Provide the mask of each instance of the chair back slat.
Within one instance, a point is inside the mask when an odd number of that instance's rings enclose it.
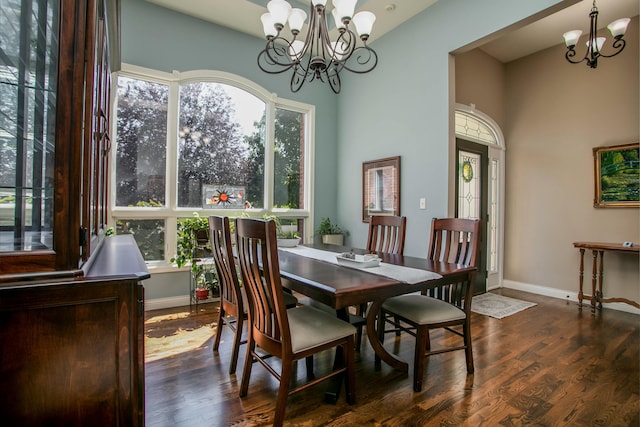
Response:
[[[435,218],[432,220],[431,235],[429,249],[429,259],[437,261],[444,261],[473,267],[477,266],[480,236],[479,220],[456,218]]]
[[[385,216],[375,215],[370,217],[369,230],[366,248],[368,252],[378,252],[403,255],[405,241],[406,229],[406,217],[394,216]]]
[[[466,266],[477,267],[477,261],[479,253],[480,237],[480,224],[479,220],[455,218],[433,218],[432,223],[429,250],[429,260],[454,263]],[[473,273],[470,281],[449,284],[433,289],[428,290],[423,294],[446,301],[459,307],[470,316],[470,304],[473,293]]]
[[[209,232],[215,266],[217,271],[220,290],[221,305],[223,305],[226,312],[236,317],[244,313],[244,306],[236,267],[234,259],[231,238],[229,218],[220,216],[209,216]]]
[[[272,220],[267,221],[247,218],[236,218],[236,236],[238,257],[245,289],[249,306],[248,313],[249,321],[253,338],[257,344],[271,354],[280,357],[291,345],[289,326],[280,276],[276,235],[276,223]]]

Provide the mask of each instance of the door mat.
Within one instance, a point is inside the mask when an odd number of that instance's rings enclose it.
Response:
[[[477,313],[500,319],[532,307],[537,304],[488,292],[474,297],[473,296],[471,310]]]

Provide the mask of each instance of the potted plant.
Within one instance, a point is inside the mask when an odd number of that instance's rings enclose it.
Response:
[[[341,227],[336,224],[332,223],[329,218],[323,218],[320,223],[316,231],[316,234],[322,236],[322,244],[327,244],[343,246],[344,244],[344,235],[347,234]]]
[[[203,268],[194,279],[195,281],[195,295],[198,300],[205,300],[209,298],[210,293],[212,297],[219,297],[219,289],[218,282],[214,266],[206,266],[202,264],[198,265]]]
[[[193,218],[186,218],[178,220],[178,228],[177,251],[176,256],[169,259],[179,267],[190,265],[191,279],[195,285],[196,297],[200,300],[207,299],[210,291],[215,294],[218,288],[218,280],[215,267],[212,263],[207,264],[200,262],[202,258],[210,257],[211,253],[211,248],[208,233],[208,222],[207,218],[201,218],[197,212],[194,212]]]
[[[300,238],[297,230],[284,230],[280,218],[274,215],[265,215],[262,219],[269,220],[274,220],[276,224],[276,229],[277,245],[280,247],[293,247],[297,246],[300,242]]]
[[[297,231],[277,231],[277,245],[281,247],[293,247],[297,246],[300,242],[300,238]]]

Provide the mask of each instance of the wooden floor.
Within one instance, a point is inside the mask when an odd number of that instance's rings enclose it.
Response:
[[[289,398],[284,425],[302,426],[640,426],[639,367],[640,316],[608,309],[593,316],[588,308],[579,311],[575,303],[504,289],[496,293],[538,303],[534,307],[500,320],[473,313],[472,323],[475,375],[467,375],[462,351],[433,356],[428,361],[423,390],[420,394],[412,391],[411,375],[399,373],[384,364],[380,370],[374,370],[373,353],[365,337],[361,353],[356,358],[357,404],[347,405],[343,394],[335,405],[323,402],[324,383]],[[232,333],[225,327],[219,354],[212,354],[212,338],[196,349],[146,363],[146,427],[175,426],[258,426],[270,424],[278,385],[261,365],[254,365],[248,396],[241,399],[238,395],[244,357],[244,345],[241,351],[237,374],[229,376],[228,371]],[[210,325],[215,328],[216,304],[201,305],[197,311],[179,321],[179,326],[187,329]],[[412,360],[413,337],[403,336],[399,341],[388,337],[384,345],[408,361]],[[316,357],[316,371],[326,369],[332,362],[332,353]],[[147,317],[179,310],[147,311]],[[305,378],[304,362],[300,362],[299,379]]]

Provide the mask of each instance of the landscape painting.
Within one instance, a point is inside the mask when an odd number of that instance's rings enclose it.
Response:
[[[595,170],[595,190],[594,207],[640,207],[640,176],[639,143],[630,144],[605,147],[597,147],[593,149]]]

